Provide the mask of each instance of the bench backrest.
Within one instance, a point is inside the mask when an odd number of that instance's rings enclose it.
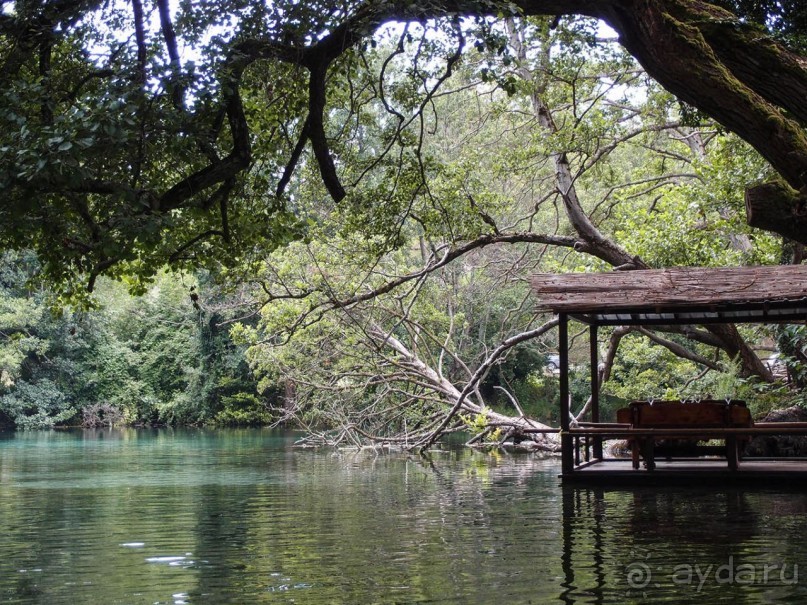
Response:
[[[679,401],[662,401],[651,403],[644,401],[631,403],[628,408],[623,408],[617,411],[617,422],[630,424],[634,428],[687,428],[746,427],[752,425],[751,415],[744,403],[740,401],[728,403],[722,401],[709,400],[695,403],[683,403]]]

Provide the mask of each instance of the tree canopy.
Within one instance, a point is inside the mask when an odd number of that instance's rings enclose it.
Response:
[[[0,18],[0,107],[0,185],[2,192],[0,247],[36,249],[47,278],[75,298],[80,279],[91,291],[99,274],[127,279],[135,291],[164,266],[251,266],[261,254],[304,235],[319,209],[339,203],[361,220],[371,220],[366,207],[382,204],[399,211],[376,215],[377,233],[389,243],[396,219],[419,197],[431,195],[422,135],[432,103],[471,51],[482,49],[504,52],[503,38],[494,23],[508,17],[580,15],[602,19],[618,32],[619,40],[652,77],[681,100],[747,140],[775,170],[764,183],[748,178],[748,222],[805,244],[807,186],[807,115],[803,101],[807,88],[806,60],[799,54],[804,15],[799,3],[722,2],[737,13],[699,0],[663,0],[377,1],[243,3],[239,0],[143,4],[141,0],[105,3],[81,0],[3,2]],[[396,23],[397,42],[380,54],[376,47],[381,26]]]
[[[117,413],[133,421],[251,421],[278,414],[359,442],[379,438],[427,445],[445,431],[469,428],[493,440],[535,438],[536,420],[553,421],[552,319],[536,312],[526,283],[532,272],[803,262],[807,160],[804,12],[799,3],[683,0],[381,1],[243,3],[239,0],[55,2],[4,2],[0,14],[0,189],[0,246],[7,269],[0,410],[21,426],[64,421],[84,409],[91,416]],[[608,393],[628,398],[650,388],[673,394],[730,391],[791,398],[804,386],[804,332],[801,327],[755,331],[734,326],[660,326],[654,331],[618,328],[604,335],[600,374]],[[88,341],[46,312],[55,292],[60,304],[100,301],[110,310],[87,312]],[[761,348],[778,348],[791,375],[786,387],[762,360]],[[135,307],[106,276],[147,297],[137,323],[124,320]],[[164,269],[195,270],[185,283],[172,283]],[[267,395],[259,398],[241,354],[247,357]],[[238,295],[189,285],[240,284]],[[580,418],[588,409],[584,399],[575,402]],[[97,365],[99,350],[115,360]]]

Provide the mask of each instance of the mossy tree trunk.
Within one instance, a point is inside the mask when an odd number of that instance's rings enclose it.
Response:
[[[777,43],[757,28],[742,23],[731,13],[700,0],[606,0],[598,2],[547,2],[522,0],[519,4],[528,15],[554,9],[558,12],[579,12],[604,19],[620,34],[620,40],[651,76],[680,99],[704,112],[751,144],[781,176],[783,181],[777,188],[754,188],[753,198],[756,210],[748,216],[749,224],[778,233],[802,243],[807,243],[807,140],[807,103],[807,60]],[[775,212],[762,212],[767,205],[775,206]]]
[[[247,218],[233,211],[249,170],[268,157],[280,168],[274,198],[281,199],[308,146],[323,184],[336,202],[351,190],[329,136],[329,78],[340,78],[338,58],[367,41],[385,22],[396,21],[452,20],[459,16],[500,16],[510,8],[523,15],[583,15],[603,19],[618,32],[623,45],[663,87],[746,140],[769,162],[781,180],[779,188],[753,189],[750,223],[807,245],[807,231],[803,227],[807,203],[807,58],[790,51],[759,28],[742,22],[735,14],[701,0],[354,0],[335,12],[327,1],[268,3],[289,16],[266,28],[241,25],[231,41],[213,43],[200,51],[214,55],[198,78],[210,87],[211,101],[183,106],[183,84],[176,80],[179,46],[198,44],[186,27],[172,27],[170,11],[160,10],[162,39],[154,46],[145,35],[142,1],[132,2],[135,52],[112,51],[107,68],[100,69],[90,60],[78,71],[73,57],[96,54],[93,44],[81,46],[85,25],[103,17],[100,1],[63,0],[40,3],[17,3],[17,11],[0,11],[0,37],[6,49],[0,57],[0,80],[10,93],[3,97],[3,114],[36,129],[36,140],[57,142],[53,121],[75,106],[105,106],[108,99],[124,98],[120,86],[130,80],[136,85],[126,109],[132,112],[131,125],[119,119],[120,109],[105,110],[98,115],[121,126],[132,145],[112,144],[105,136],[82,135],[45,154],[15,133],[0,145],[9,154],[0,175],[4,196],[4,248],[33,246],[44,261],[45,277],[63,281],[79,267],[91,291],[97,275],[128,270],[135,257],[138,274],[150,278],[165,265],[197,260],[194,252],[202,242],[222,242],[223,248],[251,250],[257,245],[282,245],[289,232],[280,218],[275,229],[253,230]],[[298,67],[288,82],[281,75],[272,87],[274,98],[297,98],[304,80],[308,99],[276,115],[286,128],[299,123],[290,150],[284,137],[273,139],[269,149],[253,145],[260,122],[242,100],[254,98],[252,66],[273,61]],[[170,66],[164,83],[166,106],[141,102],[152,93],[146,79],[163,77],[162,66]],[[189,13],[185,3],[174,22],[207,21],[209,27],[212,8]],[[216,13],[239,23],[240,3],[216,2]],[[89,132],[99,131],[100,118],[90,111],[78,124]],[[455,54],[446,58],[446,79],[468,45],[460,44]],[[173,166],[170,171],[144,170],[144,166]],[[99,39],[115,34],[98,30]]]

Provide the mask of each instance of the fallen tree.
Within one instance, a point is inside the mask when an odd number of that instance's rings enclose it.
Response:
[[[296,386],[304,385],[308,393],[296,392],[293,416],[304,419],[311,407],[312,391],[333,392],[345,405],[332,404],[312,395],[339,429],[318,439],[331,442],[350,440],[405,444],[409,447],[429,447],[443,434],[475,426],[474,442],[493,437],[493,441],[526,439],[539,425],[525,422],[520,402],[505,385],[496,385],[518,413],[507,417],[490,409],[492,398],[481,395],[478,387],[502,351],[545,334],[546,330],[521,332],[515,324],[499,333],[500,341],[485,341],[492,353],[477,357],[447,345],[453,338],[453,325],[428,337],[429,329],[412,314],[423,285],[433,279],[450,292],[456,279],[450,272],[463,273],[469,258],[479,259],[470,266],[497,265],[500,288],[529,275],[529,249],[551,250],[605,263],[624,271],[650,267],[642,257],[632,254],[600,227],[586,208],[599,206],[577,190],[588,171],[601,170],[609,154],[629,140],[662,131],[679,132],[680,124],[652,124],[646,128],[636,127],[603,143],[581,161],[556,142],[547,155],[547,176],[541,180],[540,201],[526,203],[525,217],[491,215],[490,210],[469,195],[467,213],[489,232],[469,240],[420,241],[422,265],[404,272],[384,258],[359,269],[361,276],[354,275],[357,266],[334,263],[334,258],[350,256],[350,248],[331,242],[326,253],[307,250],[311,261],[293,271],[269,269],[264,276],[261,299],[268,310],[295,300],[295,313],[281,312],[287,323],[272,325],[273,346],[280,346],[335,314],[345,329],[364,326],[357,336],[366,353],[328,353],[329,361],[342,355],[360,357],[382,356],[383,368],[335,371],[332,375],[312,382],[313,371],[288,369]],[[546,132],[546,138],[574,141],[574,125],[562,130],[556,124],[572,122],[563,108],[581,106],[592,112],[597,100],[574,96],[563,104],[549,85],[554,73],[548,59],[553,42],[545,30],[542,46],[531,54],[538,67],[528,65],[524,33],[514,19],[509,21],[509,44],[515,60],[514,71],[526,85],[523,103],[514,108]],[[685,326],[660,329],[688,337],[688,345],[649,331],[644,335],[674,354],[708,370],[722,371],[725,366],[696,349],[705,346],[719,348],[738,364],[742,376],[772,380],[770,373],[734,326],[711,326],[705,330]],[[506,225],[534,222],[539,206],[549,200],[556,202],[556,222],[568,223],[562,234],[516,231]],[[600,383],[608,381],[620,340],[629,330],[615,331],[600,371]],[[694,179],[690,171],[674,166],[652,179],[673,186],[679,178]],[[695,131],[685,133],[696,160],[703,162],[706,145]],[[430,304],[452,308],[463,296],[462,291],[452,292],[453,298],[427,299]],[[426,420],[413,425],[388,420],[405,418],[406,410],[418,410]],[[507,261],[500,257],[502,248],[521,245],[524,252]],[[456,370],[449,376],[441,371],[443,357],[450,357]],[[677,157],[668,146],[654,151],[662,157]],[[373,390],[371,410],[361,400],[372,386]],[[412,206],[410,216],[419,217],[429,207]],[[394,395],[406,397],[391,406],[381,403]],[[458,226],[447,221],[442,232],[451,234]],[[584,419],[589,407],[586,401],[575,418]],[[556,111],[546,99],[552,98],[562,107]],[[366,319],[384,310],[369,327]],[[409,391],[403,384],[416,385],[422,392]],[[440,352],[427,352],[424,339]],[[384,414],[386,422],[367,422]],[[678,163],[694,162],[678,154]],[[621,108],[628,117],[634,110]],[[383,425],[383,431],[367,428]],[[456,217],[457,224],[469,217]]]

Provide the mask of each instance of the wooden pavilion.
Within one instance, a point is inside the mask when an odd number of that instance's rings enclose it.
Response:
[[[562,476],[564,480],[645,481],[691,480],[695,478],[747,479],[751,477],[792,479],[795,474],[807,479],[807,459],[749,459],[736,463],[737,442],[762,434],[807,434],[807,423],[765,423],[739,422],[731,401],[709,403],[713,407],[722,402],[726,411],[725,421],[699,423],[691,408],[681,402],[666,406],[671,411],[687,410],[686,419],[643,425],[634,421],[638,418],[637,410],[654,411],[657,419],[664,406],[653,407],[653,400],[632,403],[630,420],[624,415],[615,423],[600,422],[600,388],[598,374],[598,327],[603,326],[660,326],[741,323],[807,323],[807,265],[708,269],[690,268],[585,274],[538,274],[531,280],[540,310],[555,312],[559,318],[560,403],[562,458]],[[575,423],[571,417],[569,387],[569,320],[575,320],[589,326],[591,370],[591,422]],[[704,439],[724,441],[727,459],[698,457],[654,460],[653,445],[662,440],[698,441]],[[641,444],[646,469],[638,469],[638,453],[633,460],[604,458],[602,443],[604,439],[624,439],[633,444]]]

